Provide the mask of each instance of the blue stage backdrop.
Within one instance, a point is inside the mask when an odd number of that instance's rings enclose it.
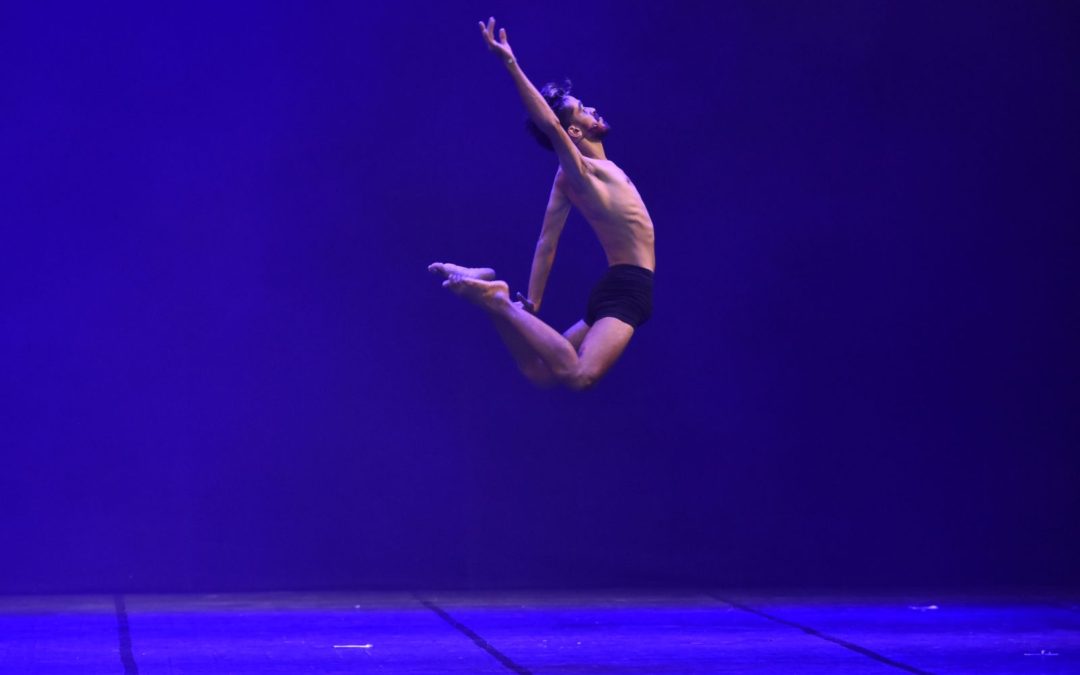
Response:
[[[2,170],[0,591],[31,592],[292,588],[1080,583],[1078,439],[1078,8],[1074,2],[744,2],[729,3],[360,3],[144,4],[8,3],[0,12]],[[424,268],[436,259],[490,267],[523,291],[556,160],[523,132],[524,112],[506,72],[483,46],[476,22],[494,14],[533,82],[566,78],[614,127],[604,147],[641,190],[657,229],[657,309],[611,374],[591,392],[535,391],[522,379],[483,313],[442,289]],[[606,261],[587,224],[572,214],[561,243],[542,316],[561,329],[577,320]]]

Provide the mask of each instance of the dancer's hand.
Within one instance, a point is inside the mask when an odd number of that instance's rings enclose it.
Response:
[[[516,297],[517,301],[521,304],[523,309],[524,309],[531,314],[536,315],[536,308],[531,301],[527,298],[526,298],[520,291],[516,293]]]
[[[486,25],[482,20],[479,24],[483,37],[490,51],[500,57],[504,63],[509,64],[513,62],[514,56],[511,48],[507,40],[507,33],[505,28],[500,29],[497,40],[495,36],[495,21],[494,17],[490,17]]]

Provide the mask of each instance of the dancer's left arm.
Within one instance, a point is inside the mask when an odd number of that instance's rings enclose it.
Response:
[[[531,269],[527,299],[533,313],[539,310],[548,278],[554,261],[559,239],[571,207],[571,203],[559,188],[557,177],[552,189],[546,209],[541,232],[535,250]]]

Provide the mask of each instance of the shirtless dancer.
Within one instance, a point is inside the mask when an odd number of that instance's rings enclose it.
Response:
[[[565,89],[549,83],[541,94],[524,75],[511,50],[504,27],[495,38],[495,19],[479,26],[487,46],[508,70],[526,107],[534,134],[542,144],[554,150],[560,160],[533,259],[527,298],[518,293],[516,302],[510,299],[508,285],[489,268],[467,268],[447,263],[433,263],[428,270],[445,278],[442,285],[473,302],[487,311],[522,372],[540,387],[561,384],[575,390],[590,388],[610,369],[626,347],[635,329],[648,319],[652,310],[653,272],[655,265],[653,224],[640,195],[624,172],[606,157],[602,142],[610,128],[592,107],[586,107]],[[585,317],[561,335],[535,315],[541,302],[560,236],[571,206],[577,207],[591,225],[605,252],[610,268],[590,294]]]

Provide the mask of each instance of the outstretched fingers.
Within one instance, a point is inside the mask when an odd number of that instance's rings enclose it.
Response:
[[[498,34],[498,40],[495,36],[495,17],[489,17],[487,23],[480,21],[479,25],[482,34],[486,42],[491,46],[507,44],[507,33],[505,28],[501,28]]]
[[[493,42],[494,28],[494,17],[490,17],[486,25],[482,19],[479,24],[482,33],[485,39],[489,44]]]

